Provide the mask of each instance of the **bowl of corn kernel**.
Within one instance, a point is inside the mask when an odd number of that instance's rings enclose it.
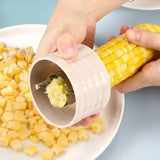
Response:
[[[61,160],[75,159],[80,160],[83,151],[83,158],[87,160],[91,160],[96,158],[103,152],[113,139],[119,127],[122,117],[124,105],[124,96],[112,88],[111,97],[108,104],[108,107],[100,112],[100,116],[93,119],[91,126],[72,126],[65,128],[59,128],[47,124],[34,107],[28,84],[29,74],[29,69],[33,61],[34,56],[40,40],[45,30],[46,26],[44,25],[20,25],[1,29],[0,32],[0,102],[0,142],[1,158],[7,160],[11,159],[22,160],[22,159],[29,160],[37,160],[41,159],[48,160],[54,159]]]

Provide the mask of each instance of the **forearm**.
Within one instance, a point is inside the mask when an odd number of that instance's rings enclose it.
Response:
[[[58,4],[56,8],[56,10],[61,9],[63,8],[63,12],[70,12],[69,8],[72,9],[72,13],[73,13],[78,16],[82,14],[86,14],[90,16],[93,20],[97,22],[99,20],[104,16],[106,15],[113,10],[120,6],[125,2],[128,0],[77,0],[79,1],[71,0],[59,0]]]
[[[87,0],[87,10],[89,15],[91,15],[91,16],[96,22],[102,18],[104,16],[108,14],[108,13],[122,5],[123,3],[127,1],[128,0]]]

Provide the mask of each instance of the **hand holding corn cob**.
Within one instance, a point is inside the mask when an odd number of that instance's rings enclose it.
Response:
[[[117,85],[116,87],[120,92],[124,93],[128,92],[142,88],[149,86],[160,86],[160,77],[159,79],[160,71],[160,29],[159,30],[158,27],[150,30],[152,31],[148,31],[137,29],[130,29],[126,26],[121,29],[122,30],[129,30],[126,32],[126,36],[129,41],[132,42],[137,45],[142,46],[146,48],[152,49],[155,51],[154,56],[154,61],[151,62],[147,64],[137,73],[126,80]],[[153,33],[156,31],[158,33]]]
[[[154,55],[153,50],[141,47],[129,42],[127,39],[125,34],[122,34],[122,35],[101,46],[95,50],[95,51],[101,59],[104,64],[109,75],[111,86],[112,87],[118,84],[124,80],[131,76],[139,70],[141,66],[150,61],[151,61]],[[144,24],[134,27],[138,28],[156,32],[160,32],[160,27],[156,25],[150,24]],[[141,37],[139,36],[134,36],[132,33],[131,35],[135,37],[133,38],[136,40]],[[51,96],[53,97],[49,100],[54,102],[53,99],[55,97]],[[137,29],[133,31],[141,32],[139,31],[141,30]],[[151,33],[156,35],[160,35],[157,33]],[[56,96],[56,100],[57,102],[57,98]],[[145,32],[149,33],[146,31],[145,31]],[[55,88],[54,85],[53,88]]]

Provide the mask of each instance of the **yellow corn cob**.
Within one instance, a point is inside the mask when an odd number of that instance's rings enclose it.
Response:
[[[143,65],[149,61],[153,58],[153,50],[148,49],[138,46],[135,45],[129,42],[126,38],[125,34],[122,35],[103,45],[96,49],[95,50],[95,51],[101,59],[103,62],[108,72],[110,78],[110,82],[112,87],[124,80],[138,71],[142,65]],[[160,33],[160,26],[155,25],[151,24],[142,24],[135,27],[133,28],[138,28],[147,30]]]

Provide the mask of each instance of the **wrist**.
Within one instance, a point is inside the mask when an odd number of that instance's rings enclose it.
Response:
[[[125,2],[128,0],[86,0],[86,2],[87,14],[91,17],[97,22],[98,21],[103,17],[112,11],[120,6]]]

